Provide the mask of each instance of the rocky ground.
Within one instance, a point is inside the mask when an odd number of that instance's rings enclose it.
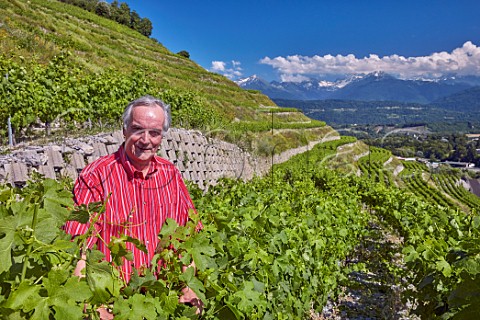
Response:
[[[341,286],[342,294],[334,301],[328,301],[321,314],[312,313],[311,320],[328,320],[347,319],[364,320],[383,319],[402,320],[419,318],[412,314],[412,302],[402,302],[401,296],[402,288],[406,285],[401,283],[400,277],[395,275],[388,266],[388,264],[397,268],[402,268],[401,239],[383,229],[378,223],[373,223],[369,226],[373,231],[372,236],[366,239],[363,244],[346,264],[365,264],[364,270],[350,273],[347,281]]]

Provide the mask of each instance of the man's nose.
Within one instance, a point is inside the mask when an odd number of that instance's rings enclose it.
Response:
[[[148,142],[150,140],[151,136],[149,132],[149,130],[145,130],[141,133],[140,140],[143,142]]]

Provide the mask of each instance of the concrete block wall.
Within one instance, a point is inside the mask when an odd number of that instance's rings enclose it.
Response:
[[[80,138],[66,138],[60,143],[53,143],[43,146],[27,145],[19,147],[7,154],[0,156],[0,181],[20,186],[25,184],[32,171],[37,171],[49,178],[56,179],[63,175],[76,179],[80,171],[88,164],[102,156],[115,152],[123,141],[123,135],[120,130],[112,133]],[[247,180],[258,174],[262,174],[257,167],[256,161],[247,153],[234,144],[206,137],[197,131],[190,131],[181,129],[171,128],[164,137],[159,151],[159,155],[173,162],[179,169],[185,179],[194,182],[202,189],[215,184],[220,178],[227,177]]]

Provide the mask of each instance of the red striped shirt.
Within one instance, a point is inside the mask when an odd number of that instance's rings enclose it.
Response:
[[[133,251],[133,263],[125,260],[121,270],[124,278],[128,283],[132,271],[132,267],[139,268],[143,266],[149,267],[158,243],[158,235],[166,218],[172,218],[180,225],[185,225],[190,210],[195,208],[178,169],[169,161],[156,156],[152,160],[148,174],[144,177],[141,171],[137,171],[129,161],[122,145],[116,153],[102,157],[85,167],[77,179],[73,190],[75,203],[79,205],[106,200],[109,194],[111,195],[106,204],[106,209],[95,225],[97,236],[91,239],[88,244],[90,248],[96,243],[98,249],[104,253],[107,260],[111,262],[111,256],[107,246],[112,236],[118,237],[124,234],[140,240],[147,246],[147,253],[137,249],[131,244],[127,242],[127,248]],[[65,226],[65,231],[72,235],[79,235],[85,233],[88,228],[88,224],[82,224],[75,221],[69,221]]]

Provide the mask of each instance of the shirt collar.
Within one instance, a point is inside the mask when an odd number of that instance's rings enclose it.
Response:
[[[144,177],[142,172],[138,170],[137,171],[128,158],[126,154],[124,144],[122,144],[118,150],[121,164],[127,174],[128,179],[130,180],[136,177],[144,179],[148,179],[158,171],[158,161],[155,156],[152,158],[150,167],[148,172],[146,176]]]

